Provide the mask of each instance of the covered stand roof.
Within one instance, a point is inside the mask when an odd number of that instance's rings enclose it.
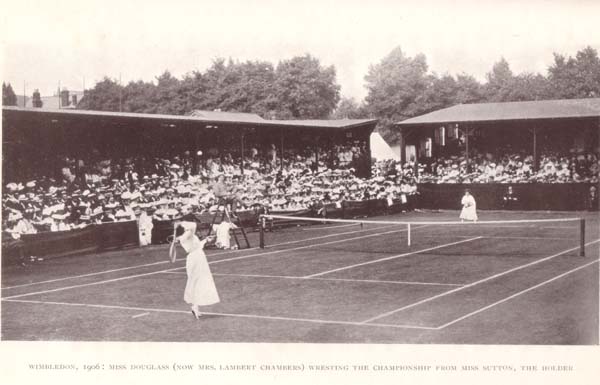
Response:
[[[213,111],[195,111],[190,115],[175,115],[117,112],[82,110],[69,110],[59,109],[55,110],[31,108],[11,107],[3,106],[3,118],[11,116],[15,118],[22,117],[50,117],[56,119],[64,118],[69,119],[85,119],[96,118],[105,120],[124,121],[133,120],[144,121],[156,121],[164,123],[172,123],[183,122],[191,124],[197,123],[202,125],[211,124],[226,124],[232,126],[238,126],[258,128],[271,128],[275,127],[284,128],[301,128],[332,130],[344,130],[356,128],[362,128],[372,131],[377,123],[377,119],[351,119],[329,120],[266,120],[255,114]]]
[[[315,144],[314,140],[343,141],[349,138],[368,141],[378,121],[374,119],[308,120],[266,120],[255,114],[213,111],[195,111],[188,115],[174,115],[78,110],[26,108],[4,106],[2,110],[3,138],[3,156],[14,159],[28,159],[25,163],[33,165],[40,154],[55,154],[69,148],[76,152],[84,153],[89,149],[98,149],[120,154],[149,151],[170,151],[201,148],[232,148],[237,146],[243,151],[245,142],[265,145],[277,143],[278,152],[284,153],[284,147],[311,146]],[[359,172],[365,175],[370,173],[370,156],[365,156],[364,170]],[[7,166],[15,162],[3,162],[5,175],[9,172],[18,172]]]
[[[582,118],[589,118],[600,117],[600,98],[590,98],[586,99],[570,99],[514,102],[467,104],[460,104],[395,123],[399,127],[454,123],[485,122],[492,122],[526,120],[557,119]]]

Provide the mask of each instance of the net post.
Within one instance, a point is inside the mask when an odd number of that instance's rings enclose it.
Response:
[[[259,221],[259,247],[262,249],[264,249],[265,245],[264,240],[264,235],[265,221],[265,217],[261,215]]]
[[[585,257],[585,219],[581,217],[580,222],[580,251],[579,255],[582,257]]]
[[[409,222],[407,225],[407,243],[410,248],[411,245],[411,225]]]

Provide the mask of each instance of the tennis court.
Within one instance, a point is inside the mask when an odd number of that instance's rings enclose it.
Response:
[[[524,222],[461,224],[436,224],[457,219],[458,212],[401,214],[367,219],[386,223],[315,223],[278,229],[265,234],[266,247],[241,250],[208,250],[207,254],[222,303],[200,309],[204,315],[196,322],[182,298],[186,279],[184,259],[169,264],[166,245],[40,261],[26,268],[13,266],[2,270],[2,340],[270,342],[518,344],[598,344],[598,265],[600,253],[599,219],[596,213],[480,212],[480,221],[520,221]],[[531,220],[580,218],[585,218],[585,257],[580,256],[580,220],[535,222]],[[258,246],[258,232],[252,232],[249,237],[253,246]],[[407,226],[392,221],[411,222],[409,247]]]

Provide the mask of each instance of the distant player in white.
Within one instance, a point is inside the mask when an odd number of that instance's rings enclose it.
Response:
[[[209,239],[206,238],[201,241],[196,235],[196,222],[179,222],[175,224],[175,231],[169,252],[171,262],[176,261],[176,244],[179,243],[188,254],[186,260],[187,281],[184,293],[184,301],[191,305],[192,314],[197,320],[200,316],[199,307],[218,303],[220,300],[203,248]]]
[[[146,210],[142,210],[142,211],[138,220],[138,224],[140,239],[140,245],[143,246],[151,244],[151,241],[153,225],[152,217],[147,214]]]
[[[230,240],[231,238],[230,234],[230,230],[238,227],[227,220],[223,220],[220,224],[212,226],[216,234],[216,247],[224,249],[231,249],[231,244]]]
[[[466,190],[464,195],[461,200],[462,208],[460,215],[460,219],[464,222],[465,220],[472,221],[476,222],[478,220],[476,208],[476,202],[474,198],[470,193],[469,190]]]

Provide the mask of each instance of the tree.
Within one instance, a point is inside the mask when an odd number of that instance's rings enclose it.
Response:
[[[457,75],[456,80],[456,84],[457,92],[455,96],[455,103],[458,104],[476,103],[480,102],[484,100],[484,87],[472,76],[464,73]]]
[[[98,82],[93,89],[87,90],[83,98],[77,106],[78,109],[108,111],[120,111],[122,107],[123,102],[122,98],[123,94],[123,88],[116,81],[104,76],[102,81]]]
[[[230,60],[226,65],[224,59],[216,59],[203,77],[204,103],[212,109],[217,108],[228,111],[256,113],[262,116],[268,116],[270,111],[276,107],[276,101],[274,95],[275,72],[272,64],[264,61],[249,61],[241,63]]]
[[[277,118],[309,119],[314,118],[326,118],[335,108],[340,98],[340,88],[336,80],[336,72],[334,66],[322,67],[319,60],[307,54],[307,55],[293,58],[289,60],[281,61],[277,66],[275,73],[274,96],[278,103]]]
[[[378,129],[386,139],[392,139],[397,136],[392,128],[394,123],[419,114],[426,110],[423,103],[423,98],[424,93],[430,85],[432,78],[427,75],[428,66],[424,55],[419,54],[412,58],[405,56],[400,47],[393,49],[379,64],[371,65],[365,78],[368,94],[365,99],[366,108],[371,116],[378,117],[380,121]]]
[[[491,72],[486,74],[487,82],[484,87],[485,99],[490,102],[501,102],[510,101],[510,97],[509,97],[513,83],[513,73],[506,59],[502,57],[499,61],[494,64]]]
[[[194,71],[186,74],[183,78],[180,84],[180,92],[186,103],[186,113],[189,113],[195,110],[202,109],[206,109],[206,93],[207,91],[206,82],[202,73],[198,71]]]
[[[365,118],[367,115],[363,105],[359,105],[354,98],[342,97],[338,105],[331,115],[331,119],[358,119]]]
[[[550,98],[551,94],[548,79],[539,74],[523,73],[516,76],[512,79],[509,91],[506,95],[506,99],[509,101],[519,101],[542,100]]]
[[[180,81],[176,78],[167,70],[157,77],[156,78],[157,83],[153,94],[152,95],[152,103],[155,107],[152,113],[182,115],[186,113],[187,104],[183,95]]]
[[[156,87],[153,83],[140,81],[128,83],[123,90],[123,111],[127,112],[150,113],[154,112],[156,108],[155,104],[153,103],[154,95],[156,91]]]
[[[549,79],[551,91],[556,98],[577,98],[600,97],[600,60],[596,50],[588,46],[582,50],[578,51],[575,58],[570,57],[566,58],[562,55],[554,53],[554,64],[549,67]]]
[[[7,106],[16,106],[17,104],[17,98],[15,93],[10,83],[6,84],[3,81],[2,88],[2,105]]]
[[[275,69],[271,63],[258,61],[254,62],[248,61],[244,63],[237,64],[238,82],[231,86],[231,91],[228,96],[223,102],[220,108],[233,111],[257,113],[262,116],[266,116],[277,107],[277,101],[274,94],[275,84]]]
[[[426,113],[451,106],[455,104],[458,91],[458,86],[456,81],[452,76],[447,74],[439,78],[435,74],[429,76],[428,87],[424,90],[422,94],[417,96],[416,103],[422,112],[419,114]]]
[[[218,58],[213,61],[212,65],[200,79],[202,82],[201,90],[202,94],[202,102],[199,107],[210,110],[218,108],[226,97],[224,91],[233,80],[234,76],[230,73],[230,69],[223,58]]]

